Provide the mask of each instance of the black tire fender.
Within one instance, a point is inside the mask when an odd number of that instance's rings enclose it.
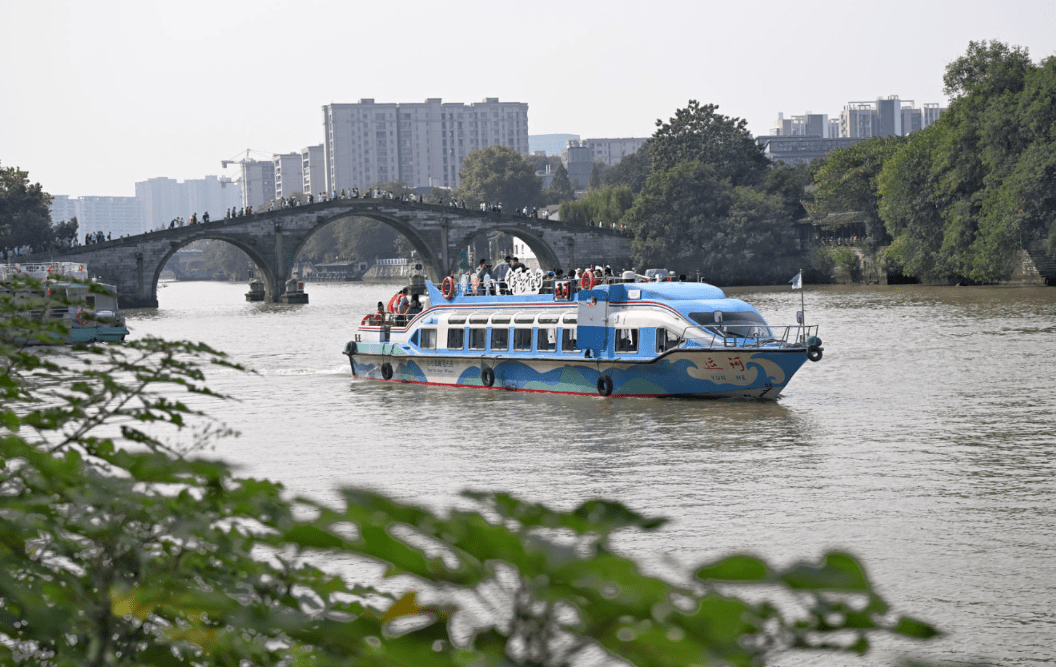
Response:
[[[495,380],[495,375],[494,371],[491,367],[484,365],[481,371],[481,378],[482,384],[486,387],[493,387]]]
[[[386,362],[381,365],[381,375],[384,380],[391,380],[393,376],[393,369],[390,363]]]
[[[823,348],[819,346],[812,346],[807,347],[807,359],[813,362],[817,362],[821,360],[823,356]]]
[[[610,396],[613,390],[614,386],[612,378],[607,374],[601,374],[597,381],[597,388],[599,395],[605,397]]]
[[[343,354],[347,356],[351,356],[357,353],[357,344],[353,341],[348,341],[344,349]]]

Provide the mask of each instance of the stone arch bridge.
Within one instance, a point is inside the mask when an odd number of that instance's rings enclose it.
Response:
[[[278,302],[284,291],[298,253],[312,235],[330,223],[359,216],[380,221],[398,230],[418,252],[427,275],[436,282],[457,269],[459,252],[482,234],[501,231],[524,241],[544,267],[571,267],[588,263],[630,267],[630,237],[618,231],[606,228],[564,224],[559,221],[388,199],[339,199],[200,224],[161,230],[85,246],[26,256],[23,260],[38,262],[56,261],[85,262],[91,276],[117,287],[122,308],[158,307],[157,284],[164,264],[177,250],[194,241],[209,239],[225,241],[244,251],[258,267],[265,283],[266,301]]]

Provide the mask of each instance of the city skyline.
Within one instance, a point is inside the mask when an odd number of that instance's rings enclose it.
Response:
[[[574,133],[584,137],[643,137],[692,99],[719,105],[720,113],[745,119],[752,134],[766,135],[778,112],[835,114],[849,101],[894,96],[947,106],[941,83],[945,65],[966,53],[968,42],[995,39],[1027,49],[1035,62],[1056,54],[1056,5],[1034,0],[999,7],[985,1],[923,4],[892,0],[870,14],[868,23],[840,18],[825,3],[748,2],[735,8],[664,0],[643,11],[638,3],[609,3],[602,14],[596,4],[540,2],[528,9],[508,3],[459,0],[439,6],[415,0],[378,12],[313,0],[296,4],[279,1],[163,4],[108,0],[92,3],[46,0],[38,3],[4,3],[0,8],[0,58],[18,65],[0,70],[0,164],[24,169],[50,193],[77,196],[132,196],[135,182],[163,176],[180,180],[238,174],[219,165],[250,149],[283,155],[323,143],[320,107],[371,98],[388,103],[422,102],[432,97],[467,103],[490,97],[527,104],[529,134]],[[268,57],[268,44],[291,39],[301,44],[298,57]]]

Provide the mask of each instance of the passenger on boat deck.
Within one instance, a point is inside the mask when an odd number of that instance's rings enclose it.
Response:
[[[490,277],[489,266],[486,259],[480,259],[479,264],[476,276],[479,283],[483,283],[485,278],[486,277]]]
[[[385,306],[384,302],[380,301],[377,304],[377,311],[372,315],[372,319],[374,324],[380,324],[384,321],[385,313]]]
[[[422,305],[420,302],[418,294],[413,294],[410,301],[408,314],[413,315],[422,312]]]
[[[399,297],[396,302],[396,312],[401,313],[405,308],[409,308],[410,303],[408,298],[409,292],[409,288],[404,287],[401,292]]]
[[[527,271],[527,267],[522,263],[521,263],[517,257],[512,257],[513,263],[511,266],[511,271],[516,271],[520,270],[523,271]]]
[[[512,260],[510,256],[506,256],[504,261],[499,263],[499,265],[495,268],[494,275],[495,280],[501,282],[505,281],[507,275],[511,268],[511,264]]]

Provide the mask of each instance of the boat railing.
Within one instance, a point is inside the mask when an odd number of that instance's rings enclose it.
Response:
[[[740,348],[787,347],[806,347],[808,339],[817,335],[819,325],[801,325],[775,326],[752,325],[748,327],[729,327],[742,330],[731,331],[724,327],[700,327],[688,326],[682,331],[681,338],[683,343],[688,341],[705,348]]]

